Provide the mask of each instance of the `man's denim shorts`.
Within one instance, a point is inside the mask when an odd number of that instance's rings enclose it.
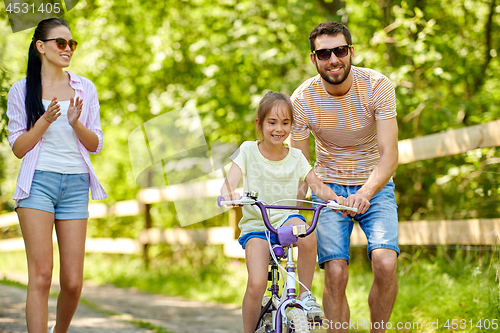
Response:
[[[35,172],[30,191],[29,197],[16,202],[16,207],[36,209],[49,212],[54,214],[56,220],[62,220],[85,219],[89,217],[88,207],[89,199],[89,189],[90,181],[88,173],[70,174],[64,174],[45,171],[35,170]]]
[[[345,259],[349,264],[350,260],[349,252],[350,241],[354,220],[358,222],[361,228],[364,232],[368,241],[367,254],[371,260],[371,251],[375,249],[382,248],[391,249],[397,252],[398,257],[400,252],[398,245],[398,226],[397,205],[395,199],[394,188],[394,184],[391,180],[387,185],[374,196],[370,201],[370,207],[366,213],[359,215],[342,217],[342,213],[334,212],[330,209],[325,208],[321,210],[318,223],[316,230],[318,254],[318,264],[320,268],[323,268],[325,262],[335,259]],[[345,186],[326,183],[337,195],[347,197],[357,192],[361,186]],[[313,201],[318,202],[323,202],[317,196],[313,194]]]
[[[247,233],[238,239],[239,244],[241,245],[244,250],[247,243],[249,239],[254,238],[261,238],[267,240],[266,233],[270,234],[270,238],[271,244],[280,244],[278,236],[274,234],[269,231],[254,231],[256,232],[251,232]],[[283,222],[283,224],[285,223],[292,218],[296,217],[302,219],[306,224],[306,220],[302,215],[298,214],[292,214]]]

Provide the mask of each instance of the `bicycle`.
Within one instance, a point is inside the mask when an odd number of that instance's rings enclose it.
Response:
[[[326,207],[337,210],[347,210],[357,212],[355,208],[340,205],[333,201],[318,203],[314,203],[313,207],[295,206],[279,206],[273,205],[280,201],[290,201],[290,199],[279,200],[269,205],[259,201],[257,192],[249,192],[242,198],[238,200],[226,201],[220,196],[217,201],[220,208],[224,205],[230,206],[257,205],[262,215],[265,227],[272,233],[278,236],[281,245],[271,245],[269,235],[267,235],[270,251],[270,269],[268,273],[268,279],[272,285],[267,289],[272,294],[264,295],[261,311],[255,333],[262,333],[303,333],[310,332],[310,324],[307,317],[307,311],[311,309],[306,305],[309,296],[305,299],[298,299],[296,292],[296,281],[302,283],[295,277],[296,266],[293,260],[293,244],[301,237],[305,237],[313,232],[316,227],[320,210]],[[266,209],[302,210],[313,211],[313,219],[310,227],[306,229],[306,225],[289,225],[280,227],[276,230],[270,223]],[[286,293],[281,292],[278,284],[280,269],[287,280],[283,282],[283,292],[286,285]],[[321,325],[320,318],[314,318],[312,325]],[[286,259],[286,273],[281,265],[281,259]],[[293,201],[312,202],[304,200],[293,199]]]

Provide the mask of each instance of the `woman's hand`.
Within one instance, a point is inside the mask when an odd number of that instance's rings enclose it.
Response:
[[[57,120],[57,119],[61,114],[60,109],[60,105],[58,104],[57,97],[54,97],[48,107],[45,113],[44,112],[44,117],[47,122],[52,123]]]
[[[76,103],[72,97],[70,100],[70,104],[69,106],[67,115],[70,126],[74,127],[77,123],[81,114],[83,105],[83,100],[78,97],[77,96]]]

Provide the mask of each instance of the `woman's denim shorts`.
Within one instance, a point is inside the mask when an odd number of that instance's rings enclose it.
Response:
[[[16,207],[36,209],[49,212],[54,214],[56,220],[62,220],[85,219],[89,217],[88,207],[89,199],[89,188],[90,182],[88,173],[70,174],[65,174],[36,170],[35,171],[30,191],[29,197],[17,201]]]

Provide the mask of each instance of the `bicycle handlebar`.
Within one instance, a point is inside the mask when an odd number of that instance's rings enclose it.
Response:
[[[217,200],[219,207],[232,205],[242,206],[245,205],[256,205],[260,209],[265,225],[268,230],[274,234],[278,235],[278,231],[271,225],[266,209],[300,210],[310,210],[314,211],[313,218],[311,225],[303,236],[306,236],[313,232],[317,224],[318,219],[320,210],[326,207],[336,210],[346,210],[350,211],[357,212],[356,208],[340,205],[335,201],[330,201],[317,204],[316,207],[291,206],[287,206],[265,205],[261,201],[248,197],[244,197],[238,200],[224,201],[224,197],[219,196]]]

